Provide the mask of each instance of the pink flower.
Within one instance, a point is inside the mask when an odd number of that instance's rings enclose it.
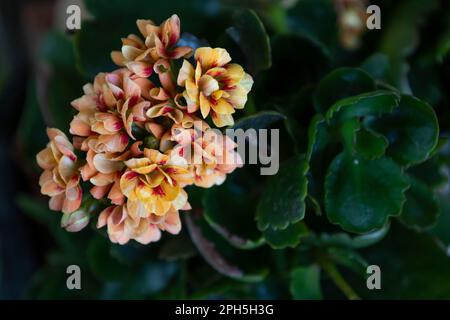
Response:
[[[79,208],[82,200],[82,190],[79,184],[80,176],[77,165],[77,158],[73,151],[73,147],[64,133],[57,129],[51,128],[47,128],[47,134],[50,140],[45,149],[38,153],[36,157],[38,165],[44,170],[40,177],[39,183],[41,187],[41,193],[50,196],[49,206],[51,210],[60,211],[64,213],[71,213]]]

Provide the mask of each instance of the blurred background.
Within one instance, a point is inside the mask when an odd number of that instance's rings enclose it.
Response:
[[[227,297],[228,288],[237,285],[218,276],[197,254],[184,232],[176,242],[162,242],[163,255],[158,250],[135,245],[110,247],[104,238],[92,240],[93,230],[72,235],[59,228],[59,215],[47,209],[47,199],[39,195],[38,177],[40,172],[35,162],[35,154],[46,145],[45,126],[55,126],[67,132],[73,112],[69,102],[82,94],[82,85],[91,80],[97,72],[113,70],[108,52],[120,48],[120,38],[132,32],[136,34],[135,18],[149,18],[159,23],[175,12],[181,17],[182,31],[188,32],[215,45],[225,43],[234,48],[224,32],[231,24],[232,15],[238,8],[251,8],[259,15],[269,35],[289,35],[293,38],[278,39],[277,48],[272,48],[273,66],[270,73],[262,72],[260,76],[279,88],[272,94],[280,99],[294,86],[314,83],[335,66],[359,66],[363,64],[375,74],[405,92],[412,92],[435,107],[442,128],[449,128],[448,80],[450,75],[447,54],[450,47],[450,7],[448,1],[369,1],[382,8],[382,32],[369,32],[358,21],[358,9],[346,17],[345,10],[351,2],[367,8],[367,1],[243,0],[144,1],[68,0],[0,0],[0,7],[0,299],[45,298],[145,298]],[[273,282],[232,293],[231,297],[286,298],[285,288]],[[82,292],[65,291],[65,266],[72,263],[80,265],[84,271]],[[66,31],[67,7],[73,4],[80,5],[83,22],[81,30]],[[189,271],[190,288],[197,288],[194,295],[186,295],[184,283],[187,267]],[[130,265],[137,266],[136,278],[118,276]],[[450,231],[438,229],[436,233],[448,242]],[[287,55],[283,51],[291,46],[297,50]],[[330,288],[330,297],[342,298]],[[273,93],[260,94],[260,102]],[[433,174],[437,167],[431,167],[428,173]]]

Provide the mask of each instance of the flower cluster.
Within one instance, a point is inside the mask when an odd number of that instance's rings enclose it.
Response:
[[[178,45],[180,37],[180,22],[178,16],[174,15],[158,26],[149,20],[138,20],[137,25],[142,36],[130,35],[122,40],[122,50],[112,52],[111,57],[120,68],[112,72],[98,74],[92,82],[83,87],[84,95],[73,101],[72,106],[78,111],[70,124],[70,132],[73,137],[73,144],[59,129],[48,129],[47,133],[50,140],[46,148],[37,155],[37,162],[44,171],[40,179],[41,193],[50,196],[50,209],[65,213],[60,224],[70,232],[82,230],[89,223],[91,198],[104,207],[97,219],[97,228],[106,227],[110,240],[115,243],[124,244],[133,239],[143,244],[158,241],[163,230],[176,235],[181,229],[179,211],[191,209],[185,187],[191,185],[206,188],[222,183],[227,175],[242,164],[234,142],[217,130],[207,124],[209,118],[216,127],[232,126],[234,110],[243,108],[254,80],[239,65],[231,63],[231,57],[224,48],[201,47],[195,50],[191,47]],[[85,190],[84,201],[82,185]]]

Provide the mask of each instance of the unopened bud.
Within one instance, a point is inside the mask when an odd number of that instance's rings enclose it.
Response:
[[[83,210],[77,210],[77,211],[70,213],[68,213],[64,214],[61,220],[61,227],[65,229],[69,232],[77,232],[81,230],[87,226],[89,222],[90,219],[88,214]]]

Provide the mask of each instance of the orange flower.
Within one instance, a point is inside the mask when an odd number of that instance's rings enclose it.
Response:
[[[124,162],[128,168],[121,178],[120,185],[123,194],[128,198],[129,214],[134,217],[147,217],[152,213],[160,216],[165,214],[171,209],[188,209],[187,194],[182,187],[192,182],[192,177],[188,170],[186,163],[176,163],[168,156],[161,153],[156,150],[148,149],[144,149],[144,158],[133,158]]]
[[[231,58],[226,50],[221,48],[215,48],[204,47],[196,49],[195,54],[196,66],[195,68],[185,59],[179,73],[177,81],[179,86],[186,87],[183,95],[186,101],[188,113],[196,112],[199,108],[204,119],[210,114],[215,125],[221,127],[234,124],[232,115],[236,109],[242,109],[247,101],[247,95],[253,84],[253,79],[249,74],[245,73],[242,67],[237,64],[230,64]]]
[[[129,141],[129,137],[134,138],[132,131],[132,124],[136,123],[144,126],[146,119],[145,114],[145,110],[150,106],[150,102],[145,99],[153,85],[148,79],[132,79],[131,72],[125,69],[121,69],[108,74],[102,73],[98,74],[95,79],[94,84],[88,84],[84,86],[84,95],[72,102],[72,106],[79,111],[70,124],[70,132],[74,135],[87,138],[81,142],[81,149],[85,151],[92,149],[98,152],[123,152],[127,146]]]
[[[169,118],[176,123],[180,123],[184,117],[185,106],[181,105],[179,100],[182,95],[176,92],[176,85],[172,79],[171,69],[169,61],[161,59],[155,63],[154,68],[159,77],[162,87],[156,87],[151,89],[149,94],[154,104],[147,110],[146,115],[149,118],[155,118],[163,116]]]
[[[77,165],[77,158],[73,151],[73,147],[64,133],[57,129],[51,128],[47,128],[47,134],[50,141],[45,149],[38,153],[36,157],[38,165],[44,170],[40,177],[39,183],[41,187],[41,193],[50,196],[49,206],[51,210],[60,211],[64,213],[71,213],[79,208],[82,200],[82,190],[79,184],[80,177]]]
[[[161,58],[170,59],[177,59],[181,57],[188,57],[192,52],[192,48],[185,46],[176,46],[180,37],[180,21],[178,15],[172,15],[170,18],[163,22],[160,26],[156,26],[151,20],[137,20],[138,29],[145,39],[144,42],[139,36],[132,34],[127,37],[122,39],[122,46],[121,51],[112,51],[111,56],[112,60],[119,66],[125,66],[134,72],[137,76],[146,78],[150,76],[153,70],[153,64]]]
[[[97,224],[97,228],[100,228],[106,225],[108,234],[111,242],[115,243],[124,244],[133,239],[140,243],[145,244],[158,241],[161,236],[161,230],[174,234],[178,234],[181,229],[181,223],[179,217],[178,211],[174,210],[170,210],[167,214],[162,217],[151,215],[145,218],[141,217],[134,217],[129,214],[129,205],[123,205],[121,206],[110,206],[100,213]]]
[[[194,184],[199,187],[208,188],[213,186],[222,184],[226,180],[226,175],[232,172],[238,167],[243,167],[243,162],[240,156],[235,150],[237,146],[229,137],[221,134],[215,130],[210,130],[209,126],[203,121],[202,124],[188,129],[175,124],[172,128],[172,140],[178,143],[171,151],[171,153],[188,159],[189,169],[194,178]]]

